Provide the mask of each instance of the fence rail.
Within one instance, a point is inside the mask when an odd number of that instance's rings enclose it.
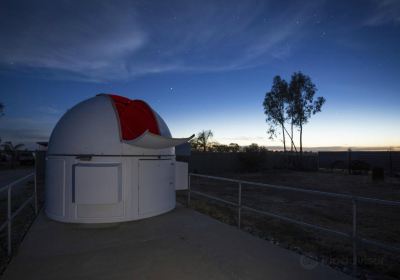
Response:
[[[274,218],[287,222],[325,232],[346,238],[352,240],[353,269],[353,273],[356,274],[357,268],[357,245],[360,243],[395,252],[400,254],[400,247],[387,244],[374,240],[359,237],[357,230],[357,202],[363,202],[383,205],[400,207],[400,202],[351,195],[304,189],[260,183],[221,177],[190,173],[188,180],[188,190],[187,203],[190,208],[191,194],[194,194],[225,203],[238,208],[237,226],[240,230],[241,224],[241,211],[243,209]],[[242,184],[276,189],[291,192],[298,192],[324,196],[351,200],[352,204],[352,232],[350,233],[328,228],[313,224],[308,223],[270,212],[253,208],[242,204]],[[237,203],[197,191],[191,190],[191,177],[197,177],[217,180],[238,183],[238,201]]]
[[[0,189],[0,193],[7,191],[7,219],[4,223],[0,225],[0,232],[7,227],[7,253],[10,257],[12,253],[12,221],[29,203],[33,203],[35,214],[36,216],[38,212],[37,193],[37,185],[36,174],[37,173],[33,172],[1,188]],[[33,195],[24,201],[18,208],[15,212],[12,212],[12,190],[14,186],[21,184],[34,177],[34,191]]]

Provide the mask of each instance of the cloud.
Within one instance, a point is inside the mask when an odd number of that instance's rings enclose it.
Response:
[[[265,145],[267,141],[267,137],[257,136],[239,136],[235,137],[216,137],[215,140],[216,141],[221,143],[224,144],[236,143],[243,146],[253,144],[251,143],[255,143],[259,145]]]
[[[377,26],[391,24],[400,24],[400,1],[396,0],[371,0],[374,5],[374,9],[371,16],[369,16],[365,23],[366,26]]]
[[[53,106],[40,106],[34,110],[40,114],[31,115],[33,117],[14,117],[7,115],[1,117],[0,122],[0,138],[2,142],[7,141],[11,141],[17,143],[26,143],[26,141],[33,142],[44,141],[48,141],[50,135],[52,130],[59,119],[62,115],[63,111]]]
[[[63,111],[53,106],[41,106],[37,108],[37,111],[44,114],[55,115],[60,115]]]
[[[140,29],[135,19],[135,11],[128,5],[110,5],[112,2],[100,1],[91,6],[87,5],[91,0],[75,6],[71,1],[46,1],[42,2],[20,1],[2,3],[0,15],[0,62],[13,68],[17,67],[51,69],[74,73],[90,78],[102,78],[109,77],[114,78],[126,71],[125,59],[131,53],[141,48],[146,40],[145,35]]]
[[[0,138],[2,142],[6,141],[19,142],[24,142],[28,140],[32,142],[41,141],[47,141],[54,126],[56,122],[56,118],[51,117],[47,118],[14,118],[5,116],[1,118],[0,127],[0,132],[1,130]]]
[[[143,2],[121,1],[57,1],[29,1],[3,1],[0,5],[0,67],[16,71],[39,72],[46,77],[96,81],[123,80],[144,74],[177,71],[222,71],[246,68],[268,63],[273,59],[284,59],[292,53],[288,43],[299,38],[301,29],[307,20],[299,24],[299,19],[306,19],[315,4],[299,2],[294,4],[290,1],[278,4],[276,2],[210,1],[195,2],[189,1],[147,1]]]

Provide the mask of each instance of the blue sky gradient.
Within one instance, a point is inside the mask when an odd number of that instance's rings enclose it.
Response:
[[[48,139],[54,125],[66,110],[81,101],[102,92],[112,92],[135,99],[144,99],[166,120],[174,136],[183,137],[204,129],[213,129],[215,141],[223,143],[235,142],[243,145],[254,143],[270,146],[279,146],[281,142],[268,140],[262,102],[266,91],[270,89],[273,76],[278,74],[289,80],[292,73],[299,70],[311,76],[318,89],[318,95],[323,95],[327,100],[322,112],[312,118],[305,128],[304,143],[309,147],[343,146],[348,147],[400,146],[400,1],[394,0],[347,1],[1,1],[0,6],[0,101],[6,105],[5,116],[0,119],[0,137],[5,140],[28,143]]]

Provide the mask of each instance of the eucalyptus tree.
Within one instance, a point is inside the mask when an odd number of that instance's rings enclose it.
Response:
[[[11,141],[6,141],[8,142],[4,142],[4,144],[0,145],[3,147],[3,151],[8,155],[10,156],[11,164],[12,168],[14,168],[18,159],[19,151],[23,149],[21,148],[24,148],[24,144],[19,144],[13,145]]]
[[[269,134],[269,138],[272,139],[276,138],[279,130],[282,136],[282,141],[284,146],[284,150],[286,153],[286,137],[287,131],[285,127],[285,124],[289,117],[287,113],[287,106],[289,94],[289,90],[288,83],[278,75],[274,77],[272,87],[270,91],[266,93],[265,97],[263,102],[264,112],[266,116],[266,121],[269,125],[269,128],[267,132]],[[294,146],[293,137],[289,135],[290,141]]]
[[[296,72],[291,76],[291,81],[289,87],[289,93],[291,105],[290,104],[287,111],[291,119],[293,124],[299,128],[300,137],[299,141],[300,149],[300,157],[302,157],[303,151],[303,126],[310,120],[311,116],[321,111],[321,109],[326,100],[324,97],[318,97],[314,98],[316,93],[317,89],[314,83],[312,82],[310,77],[306,75],[301,72]]]
[[[204,130],[200,132],[199,132],[195,140],[197,143],[197,144],[204,152],[207,151],[208,146],[210,141],[213,136],[213,132],[210,130]]]
[[[290,124],[290,135],[288,131],[288,133],[291,140],[291,147],[290,151],[293,152],[293,148],[294,150],[296,148],[293,140],[294,136],[294,125],[295,127],[294,114],[295,106],[293,90],[292,92],[289,87],[286,98],[286,112],[288,121]]]
[[[232,152],[238,152],[240,150],[240,146],[236,143],[230,143],[229,146],[229,151]]]

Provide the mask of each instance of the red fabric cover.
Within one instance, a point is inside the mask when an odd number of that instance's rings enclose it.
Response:
[[[132,140],[140,136],[147,130],[155,134],[160,135],[160,133],[156,117],[152,110],[148,104],[141,100],[131,100],[127,98],[121,96],[115,95],[109,95],[113,101],[119,117],[121,134],[122,140]]]

